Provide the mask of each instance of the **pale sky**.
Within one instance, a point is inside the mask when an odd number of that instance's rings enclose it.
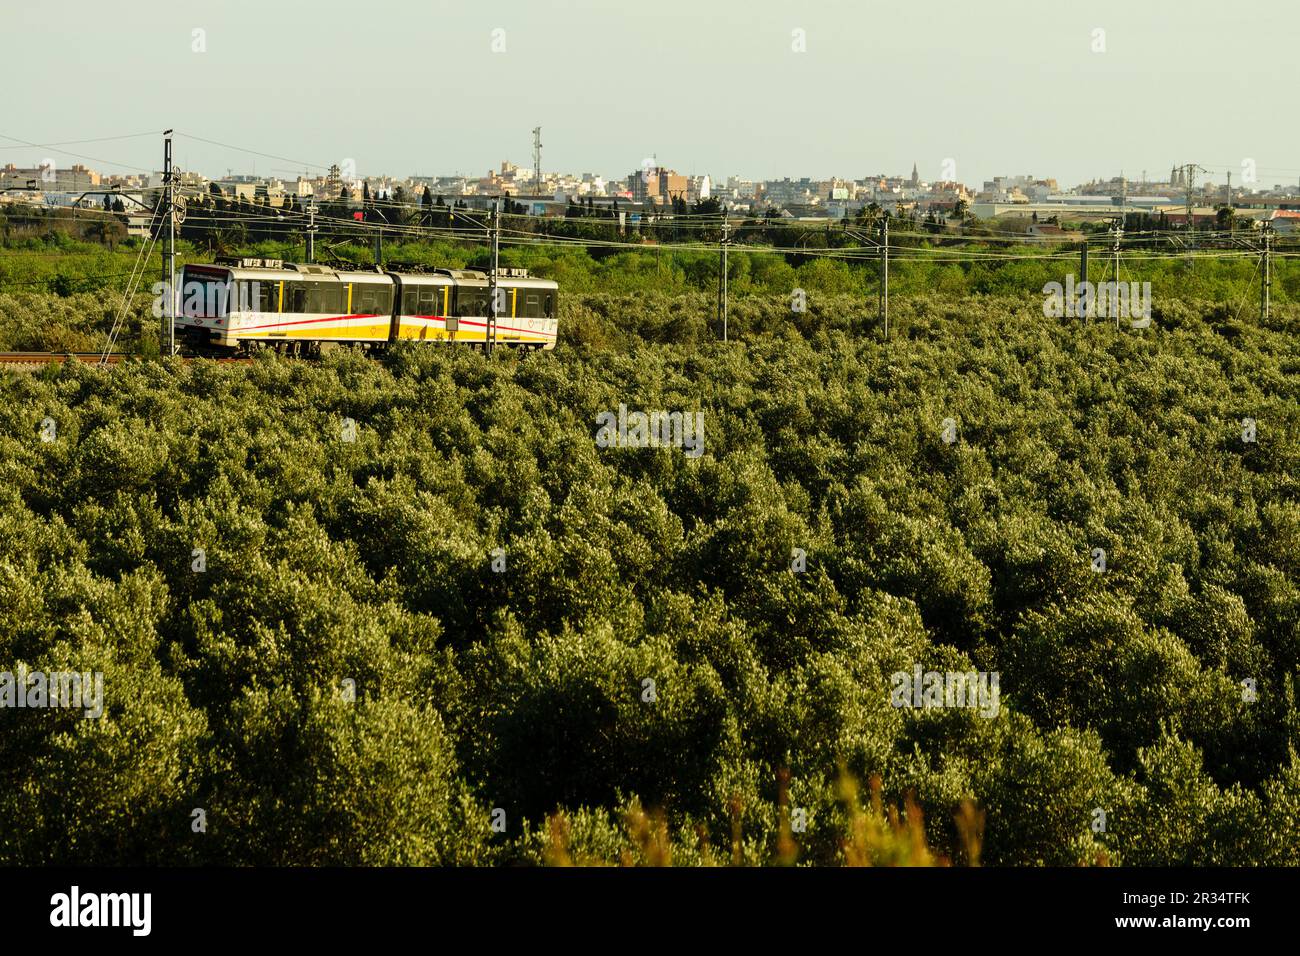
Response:
[[[482,174],[504,160],[531,166],[531,128],[543,126],[543,168],[623,177],[654,155],[663,166],[712,176],[858,178],[883,171],[939,179],[945,158],[954,160],[958,179],[975,186],[997,174],[1053,176],[1065,186],[1097,176],[1164,179],[1173,165],[1194,161],[1241,184],[1244,160],[1254,160],[1259,186],[1300,182],[1300,129],[1294,116],[1300,5],[1291,0],[1223,3],[1198,0],[649,0],[311,0],[70,0],[48,3],[4,2],[0,134],[58,148],[0,142],[0,164],[83,163],[108,173],[159,169],[160,137],[73,144],[65,142],[166,129],[293,160],[273,159],[178,136],[175,161],[183,168],[220,176],[228,169],[285,177],[352,158],[360,175]],[[201,29],[207,52],[193,52]]]

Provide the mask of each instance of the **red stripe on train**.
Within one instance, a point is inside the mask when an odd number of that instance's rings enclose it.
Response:
[[[324,322],[335,322],[353,319],[377,318],[382,317],[386,319],[390,316],[378,314],[357,314],[345,316],[328,316],[321,318],[280,322],[275,322],[267,324],[254,326],[243,326],[233,329],[234,332],[250,331],[281,326],[312,324]]]

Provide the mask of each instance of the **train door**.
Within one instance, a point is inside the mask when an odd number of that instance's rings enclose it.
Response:
[[[389,343],[395,343],[399,337],[401,315],[403,311],[404,289],[401,276],[395,273],[386,273],[393,283],[392,309],[390,319],[390,328],[388,338]]]
[[[460,291],[457,287],[448,286],[448,291],[444,298],[446,306],[446,313],[444,317],[444,323],[450,339],[454,340],[459,327],[459,318],[461,314]]]

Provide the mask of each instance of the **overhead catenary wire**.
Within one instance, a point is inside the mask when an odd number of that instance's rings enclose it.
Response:
[[[0,145],[0,149],[17,149],[33,147],[45,149],[68,145],[77,145],[147,137],[155,137],[161,135],[161,130],[155,130],[142,133],[118,135],[76,140],[68,140],[51,143],[37,143],[29,142],[4,134],[0,134],[0,138],[18,140],[15,145]]]
[[[332,164],[311,163],[300,160],[264,152],[187,133],[177,130],[173,135],[188,139],[265,158],[292,163],[296,166],[301,166],[305,169],[321,169],[328,170]]]
[[[29,141],[6,134],[0,133],[0,138],[12,140],[23,146],[41,149],[48,149],[55,152],[104,165],[125,169],[137,173],[149,173],[153,170],[132,164],[119,162],[63,149],[51,144],[42,144]],[[133,138],[146,135],[157,136],[157,132],[147,134],[133,134],[133,136],[119,138]]]
[[[1011,235],[943,234],[891,232],[891,236],[938,243],[933,247],[937,252],[960,244],[964,246],[994,246],[1032,239],[1036,245],[1046,248],[1063,245],[1063,240],[1053,238],[1023,237]],[[199,208],[204,218],[243,222],[281,223],[292,217],[305,220],[309,213],[299,208],[254,206],[245,208],[232,204],[230,208]],[[482,227],[477,225],[462,228],[454,225],[436,226],[411,222],[360,220],[317,213],[317,220],[323,223],[331,222],[361,228],[375,228],[423,235],[433,229],[449,235],[482,233]],[[1169,235],[1156,231],[1144,233],[1125,233],[1125,248],[1141,243],[1158,244],[1170,241]],[[521,218],[542,225],[585,223],[607,227],[614,225],[614,221],[607,219],[539,219],[535,217],[504,217]],[[87,207],[54,207],[91,216],[99,215],[119,217],[124,213],[104,211],[96,205]],[[612,241],[579,236],[544,234],[545,238],[576,243],[593,244]],[[1219,241],[1242,237],[1240,232],[1202,233],[1202,241]],[[772,246],[774,250],[794,252],[810,251],[818,247],[798,247]],[[178,186],[176,191],[193,195],[206,195],[201,189]],[[534,236],[539,234],[529,230],[506,230],[502,233]],[[874,249],[874,246],[840,246],[841,250]],[[646,247],[646,241],[621,243],[630,247]],[[1001,255],[969,250],[969,255]],[[670,243],[676,247],[686,248],[690,243]],[[456,212],[448,214],[470,217],[466,213]],[[767,230],[766,226],[756,226],[754,230]],[[414,210],[408,210],[411,216],[417,215]],[[828,235],[840,235],[835,230]]]
[[[101,363],[107,363],[128,310],[151,257],[153,247],[162,231],[159,213],[164,204],[164,196],[160,193],[152,215],[149,243],[142,243],[122,298],[121,303],[101,356]],[[164,291],[172,296],[170,287]]]
[[[936,247],[893,246],[890,256],[898,261],[959,262],[1051,261],[1073,259],[1075,252],[1058,250],[1028,253],[962,248],[947,245]],[[502,229],[501,242],[508,245],[542,245],[623,249],[646,252],[659,248],[680,252],[716,252],[716,244],[691,242],[658,244],[641,241],[625,241],[572,236],[542,235],[524,231]],[[482,227],[460,228],[368,221],[317,214],[317,224],[344,227],[362,232],[381,229],[388,234],[416,239],[443,239],[460,242],[483,239]],[[207,224],[189,223],[188,231],[218,231],[224,226],[284,226],[305,225],[307,214],[293,210],[280,210],[275,213],[215,209],[202,212]],[[853,246],[835,248],[782,246],[737,242],[733,247],[737,252],[864,261],[876,261],[876,252],[873,247]],[[1257,253],[1250,250],[1202,250],[1192,252],[1192,258],[1229,259],[1254,257]],[[1125,251],[1130,258],[1143,260],[1186,259],[1187,253],[1162,253],[1133,249]],[[1278,256],[1290,258],[1300,253],[1277,252]],[[973,237],[977,246],[982,237]],[[93,214],[99,210],[84,210]]]

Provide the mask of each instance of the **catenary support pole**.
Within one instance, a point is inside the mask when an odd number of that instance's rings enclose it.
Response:
[[[175,354],[174,339],[176,301],[177,297],[175,285],[175,212],[172,161],[172,129],[164,132],[164,205],[165,218],[160,227],[165,227],[164,239],[163,276],[166,298],[159,343],[161,355],[170,356]]]

